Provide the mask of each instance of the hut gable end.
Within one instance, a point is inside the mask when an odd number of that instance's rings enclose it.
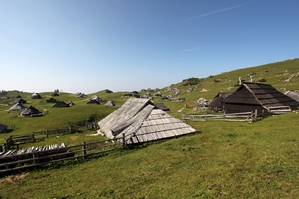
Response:
[[[225,108],[227,113],[253,111],[257,110],[260,115],[263,111],[270,111],[271,107],[288,106],[293,110],[298,109],[299,103],[289,97],[278,91],[272,86],[267,84],[253,83],[247,83],[245,82],[232,94],[225,99]]]

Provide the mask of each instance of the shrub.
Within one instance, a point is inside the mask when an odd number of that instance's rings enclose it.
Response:
[[[181,85],[185,86],[196,85],[200,83],[200,79],[198,78],[196,78],[192,77],[194,78],[184,79],[182,83],[184,83]]]
[[[260,79],[259,78],[258,82],[264,82],[268,81],[264,78]]]

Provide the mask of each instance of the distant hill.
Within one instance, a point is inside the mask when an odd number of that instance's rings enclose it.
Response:
[[[219,92],[234,92],[238,88],[239,84],[239,80],[240,76],[243,81],[250,82],[252,76],[252,82],[256,82],[268,84],[272,85],[273,87],[282,92],[286,90],[299,90],[299,58],[289,60],[252,67],[240,69],[211,76],[204,78],[192,78],[186,79],[179,83],[173,84],[171,86],[161,89],[161,91],[164,91],[163,95],[171,94],[170,88],[178,88],[181,92],[177,97],[186,97],[186,103],[192,103],[201,97],[205,98],[209,100],[213,99]]]
[[[187,100],[183,103],[195,103],[199,98],[203,98],[210,100],[220,92],[232,92],[237,89],[240,77],[244,81],[250,82],[252,77],[252,82],[257,82],[270,84],[278,90],[282,92],[286,90],[299,90],[298,83],[299,85],[299,59],[296,58],[279,62],[246,68],[240,69],[211,76],[204,78],[191,77],[182,81],[182,82],[172,84],[167,87],[158,89],[146,90],[139,91],[139,95],[143,95],[149,92],[154,98],[153,101],[160,102],[164,101],[159,97],[155,97],[155,93],[159,91],[162,93],[162,97],[171,96],[171,102],[178,98],[184,98]],[[104,90],[89,94],[87,96],[98,95],[104,98],[110,98],[124,102],[123,96],[126,92],[119,92],[111,94]],[[28,96],[32,94],[27,92],[19,91],[9,91],[7,96],[14,98],[18,95]],[[179,93],[175,93],[175,90],[179,90]]]

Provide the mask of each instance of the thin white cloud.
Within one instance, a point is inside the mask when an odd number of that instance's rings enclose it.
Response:
[[[184,52],[189,52],[196,51],[202,49],[201,47],[196,47],[198,48],[186,49],[179,51],[183,53]]]
[[[215,14],[231,10],[238,8],[238,7],[242,6],[242,4],[240,5],[235,6],[222,9],[206,13],[199,15],[194,16],[187,19],[185,21],[198,19],[204,17]]]

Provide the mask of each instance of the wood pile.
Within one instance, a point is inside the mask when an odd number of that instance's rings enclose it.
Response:
[[[0,158],[6,157],[9,156],[25,154],[36,152],[46,151],[51,150],[64,148],[66,147],[64,143],[62,143],[60,144],[49,145],[43,146],[33,147],[22,149],[17,150],[17,149],[12,150],[8,150],[7,152],[0,153]]]

